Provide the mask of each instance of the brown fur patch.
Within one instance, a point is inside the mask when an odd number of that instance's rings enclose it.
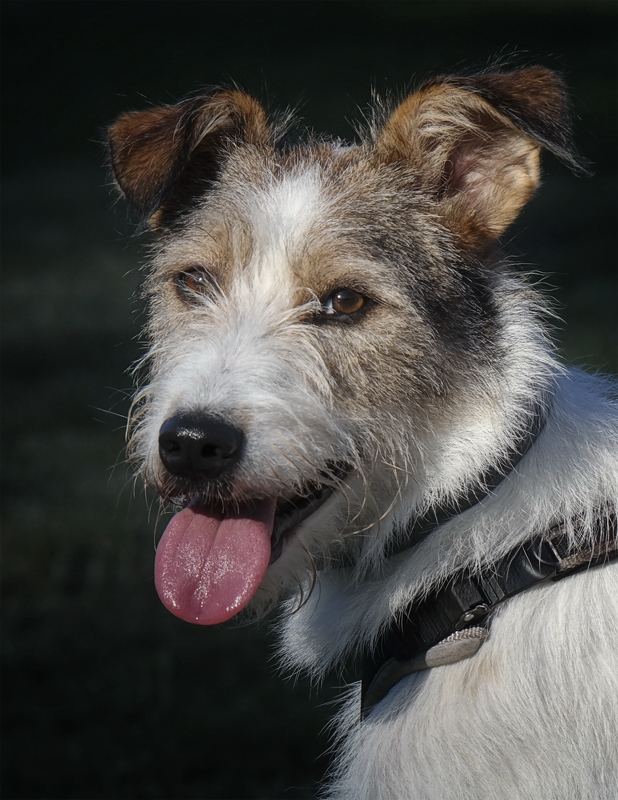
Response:
[[[163,223],[167,212],[187,206],[195,196],[204,190],[215,175],[221,149],[237,138],[256,145],[268,140],[270,130],[264,110],[256,100],[239,91],[222,91],[186,101],[177,105],[124,114],[109,128],[108,137],[112,166],[116,180],[129,202],[147,216],[159,211],[158,218],[152,221],[154,226]]]
[[[418,172],[426,189],[438,199],[438,208],[446,222],[468,248],[479,249],[500,235],[514,219],[538,183],[540,146],[509,119],[478,94],[446,82],[428,85],[406,99],[387,120],[376,141],[377,152],[389,162],[400,160],[410,163]]]

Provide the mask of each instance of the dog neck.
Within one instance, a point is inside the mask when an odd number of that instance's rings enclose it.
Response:
[[[384,557],[388,559],[412,548],[419,544],[442,526],[472,508],[492,494],[498,487],[516,468],[535,443],[543,430],[549,415],[550,400],[543,394],[526,415],[528,423],[501,456],[471,484],[467,491],[440,505],[433,505],[422,514],[411,518],[407,524],[402,526],[396,536],[390,540],[384,551]],[[335,562],[331,560],[330,569],[348,569],[354,565],[358,554],[351,551],[343,551]]]
[[[389,557],[414,547],[451,519],[463,513],[488,497],[517,466],[532,447],[545,426],[548,415],[547,402],[543,398],[531,410],[528,416],[529,423],[506,453],[471,486],[466,493],[459,496],[450,502],[439,506],[433,506],[426,512],[420,516],[412,519],[404,529],[402,534],[395,541],[391,542],[385,555]]]

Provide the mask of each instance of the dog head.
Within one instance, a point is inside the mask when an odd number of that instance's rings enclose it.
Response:
[[[305,584],[315,565],[374,561],[408,515],[437,497],[455,493],[498,456],[522,421],[515,410],[548,379],[548,358],[538,330],[533,292],[496,260],[492,246],[539,184],[539,150],[544,146],[575,167],[561,82],[554,74],[537,67],[517,72],[431,80],[390,112],[378,112],[360,144],[349,146],[312,137],[293,139],[254,99],[238,91],[215,91],[176,105],[123,115],[108,131],[115,180],[128,201],[147,218],[157,238],[147,290],[150,300],[148,382],[137,395],[132,424],[132,447],[146,479],[165,498],[183,506],[166,530],[157,555],[157,588],[167,607],[182,618],[206,625],[226,620],[246,606],[267,606],[285,586]],[[525,357],[524,368],[515,366],[514,347]]]

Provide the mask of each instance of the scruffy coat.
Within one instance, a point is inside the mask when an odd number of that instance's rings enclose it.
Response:
[[[577,542],[590,539],[598,508],[616,508],[618,497],[618,416],[610,382],[559,366],[545,333],[543,302],[530,282],[507,265],[495,244],[539,183],[539,153],[544,147],[576,169],[562,82],[542,67],[433,80],[391,110],[379,108],[358,145],[290,134],[287,124],[271,121],[256,100],[236,90],[217,90],[177,105],[126,114],[110,129],[111,160],[117,181],[128,201],[147,217],[157,237],[147,289],[151,308],[147,378],[137,395],[132,424],[132,450],[148,483],[183,509],[162,541],[157,575],[161,597],[174,614],[206,624],[226,619],[244,607],[259,613],[284,596],[281,655],[287,668],[307,671],[317,679],[349,657],[368,651],[395,614],[464,567],[479,570],[561,521]],[[603,565],[555,583],[542,584],[504,603],[492,619],[489,638],[474,658],[410,675],[398,683],[361,723],[356,685],[338,719],[339,755],[326,795],[334,800],[593,800],[618,798],[618,566]],[[513,446],[540,408],[547,419],[533,447],[493,492],[413,548],[388,556],[413,518],[464,493]],[[172,468],[161,444],[161,431],[181,413],[217,420],[243,442],[227,466],[200,478],[196,467]],[[273,553],[260,551],[249,568],[243,544],[253,530],[272,538]],[[218,575],[228,568],[234,602],[224,608]],[[190,525],[210,525],[199,553],[191,548]],[[290,527],[281,518],[309,502],[312,512]],[[227,523],[226,564],[212,554]],[[251,574],[244,588],[239,588],[239,574]]]

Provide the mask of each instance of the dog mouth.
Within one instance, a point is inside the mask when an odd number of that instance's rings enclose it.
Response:
[[[302,492],[291,497],[261,498],[235,503],[231,508],[218,503],[207,503],[197,494],[169,523],[158,545],[155,566],[155,586],[162,602],[172,613],[188,622],[205,625],[217,624],[233,617],[247,605],[256,593],[269,566],[280,558],[286,543],[302,523],[318,511],[334,493],[336,487],[349,473],[349,468],[338,466],[326,470],[320,480],[308,485]]]
[[[349,474],[350,468],[343,466],[334,466],[329,471],[328,475],[329,483],[315,482],[309,485],[306,492],[294,496],[288,499],[281,498],[277,501],[273,531],[271,538],[271,557],[270,564],[275,563],[282,554],[285,541],[292,536],[299,525],[315,513],[334,493],[336,484],[340,483]]]

